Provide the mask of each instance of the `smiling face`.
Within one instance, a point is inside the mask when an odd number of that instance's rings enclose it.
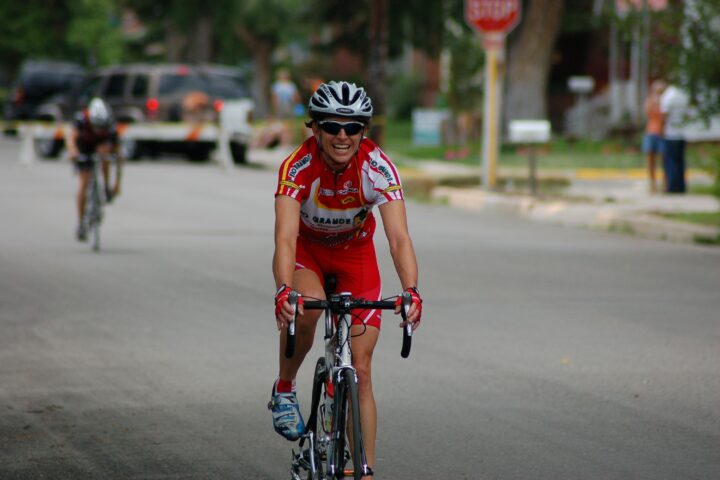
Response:
[[[366,128],[364,124],[358,132],[349,136],[345,129],[353,130],[354,124],[341,129],[335,134],[330,133],[319,124],[321,122],[334,122],[355,124],[359,122],[347,118],[337,117],[331,117],[319,121],[312,122],[312,129],[313,133],[321,147],[322,157],[328,167],[333,170],[340,171],[344,169],[348,165],[358,149]],[[334,130],[331,127],[326,129]]]

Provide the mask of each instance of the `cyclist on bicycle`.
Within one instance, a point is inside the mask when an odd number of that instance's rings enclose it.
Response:
[[[275,247],[273,269],[276,284],[275,311],[277,326],[281,331],[279,376],[273,387],[271,405],[274,429],[289,440],[298,439],[305,429],[295,392],[295,378],[302,361],[311,347],[320,310],[304,311],[300,304],[297,323],[295,356],[287,360],[284,355],[287,324],[293,317],[292,308],[286,300],[293,289],[306,297],[324,298],[324,275],[332,274],[337,278],[337,292],[351,292],[355,297],[376,300],[381,299],[381,282],[372,236],[377,225],[371,209],[378,207],[394,263],[402,288],[413,295],[408,320],[415,329],[420,323],[422,302],[417,289],[418,273],[416,258],[408,228],[402,187],[396,168],[377,145],[364,136],[373,113],[372,104],[364,89],[351,83],[331,81],[320,86],[308,102],[310,119],[306,124],[314,133],[282,163],[275,198]],[[361,420],[368,464],[374,466],[377,417],[371,377],[372,354],[379,336],[380,310],[362,311],[353,321],[353,365],[358,373]]]
[[[86,228],[82,221],[84,213],[86,189],[89,183],[93,167],[93,156],[97,154],[102,162],[102,172],[107,202],[111,202],[113,198],[119,194],[122,174],[123,160],[119,152],[118,134],[111,109],[104,100],[96,97],[89,102],[88,106],[76,115],[73,128],[68,138],[68,152],[70,157],[79,173],[79,186],[76,196],[78,217],[79,221],[76,233],[78,241],[84,241],[87,237]],[[115,181],[114,186],[110,188],[110,156],[116,157]]]

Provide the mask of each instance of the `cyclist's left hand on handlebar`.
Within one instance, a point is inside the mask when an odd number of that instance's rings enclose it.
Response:
[[[278,290],[275,295],[275,314],[278,330],[286,328],[291,321],[294,320],[294,312],[292,306],[288,303],[288,298],[293,289],[286,285],[284,283]],[[302,315],[302,307],[303,301],[302,296],[298,295],[298,313]]]
[[[405,290],[411,297],[411,304],[409,309],[407,318],[414,331],[419,326],[422,312],[422,299],[417,288],[415,287],[411,287]],[[402,307],[402,295],[397,298],[396,304],[395,313],[399,314]],[[402,322],[399,327],[404,327],[406,322]]]

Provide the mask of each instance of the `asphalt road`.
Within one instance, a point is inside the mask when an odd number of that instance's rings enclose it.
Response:
[[[254,168],[224,169],[170,160],[129,164],[123,195],[108,209],[101,253],[74,241],[73,194],[76,182],[67,163],[41,161],[29,166],[17,162],[18,141],[2,138],[0,148],[0,479],[287,479],[291,444],[273,433],[266,405],[276,370],[276,332],[272,315],[273,283],[271,273],[274,173]],[[380,415],[378,479],[720,479],[720,249],[640,240],[629,236],[550,226],[511,218],[454,210],[445,206],[408,202],[409,217],[421,268],[424,317],[409,360],[399,358],[401,337],[394,318],[387,317],[375,358],[375,387]],[[377,239],[387,295],[398,289],[381,231]],[[299,376],[301,402],[308,404],[311,360]]]

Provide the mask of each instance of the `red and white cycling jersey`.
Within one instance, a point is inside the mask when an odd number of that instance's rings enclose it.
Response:
[[[279,173],[279,180],[276,195],[286,195],[299,201],[301,205],[300,236],[328,245],[336,245],[355,240],[359,241],[371,238],[376,225],[372,212],[372,208],[391,201],[404,199],[399,175],[395,167],[380,148],[373,142],[365,137],[361,142],[358,151],[344,171],[337,173],[328,168],[321,158],[321,152],[316,137],[310,137],[282,163]]]

